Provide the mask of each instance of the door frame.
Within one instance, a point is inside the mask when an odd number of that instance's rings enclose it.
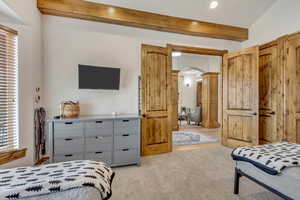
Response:
[[[221,69],[220,71],[222,80],[221,81],[221,93],[220,98],[222,99],[223,97],[223,83],[222,72],[223,62],[223,58],[226,53],[228,53],[228,50],[224,50],[216,49],[205,48],[189,46],[177,45],[172,44],[168,44],[166,45],[167,51],[167,65],[170,70],[172,70],[172,52],[175,51],[179,51],[185,53],[189,53],[203,55],[220,56],[222,57],[221,62]],[[170,152],[174,151],[173,150],[172,135],[171,133],[170,138],[171,138],[170,143]],[[221,118],[223,117],[223,110],[221,110]],[[144,45],[151,46],[151,44],[141,44]],[[221,128],[223,127],[223,124],[221,119]],[[143,74],[143,72],[141,75],[142,78]],[[222,106],[222,101],[221,102],[221,108]],[[171,113],[169,110],[168,113]]]
[[[223,99],[223,61],[224,55],[228,53],[229,52],[228,50],[224,50],[207,48],[198,47],[179,45],[171,44],[167,44],[168,60],[168,67],[172,69],[172,52],[174,51],[178,51],[183,53],[187,53],[203,55],[214,56],[219,56],[222,58],[221,61],[220,67],[221,84],[221,88],[220,95],[219,99],[221,99],[221,108],[221,114],[220,127],[222,130],[223,126]]]

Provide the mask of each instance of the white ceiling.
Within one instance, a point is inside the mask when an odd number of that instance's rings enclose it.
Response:
[[[5,2],[0,0],[0,21],[3,23],[8,23],[23,24],[23,22],[21,18],[17,15],[15,11],[10,8]]]
[[[257,20],[271,5],[278,0],[218,0],[219,4],[217,8],[213,10],[209,9],[209,5],[212,0],[87,0],[106,4],[135,9],[168,15],[193,19],[223,24],[243,27],[247,28]]]

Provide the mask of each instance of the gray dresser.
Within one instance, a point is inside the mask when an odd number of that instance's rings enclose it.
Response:
[[[47,154],[50,156],[50,162],[59,162],[73,160],[83,160],[81,159],[100,161],[107,163],[113,167],[134,164],[140,164],[140,117],[136,115],[120,115],[116,116],[108,115],[103,116],[81,117],[74,119],[58,119],[48,120]]]

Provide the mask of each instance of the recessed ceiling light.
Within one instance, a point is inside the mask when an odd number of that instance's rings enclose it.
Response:
[[[218,1],[212,1],[210,4],[210,9],[215,9],[218,5]]]
[[[172,52],[172,57],[178,57],[182,55],[182,53],[180,52]]]

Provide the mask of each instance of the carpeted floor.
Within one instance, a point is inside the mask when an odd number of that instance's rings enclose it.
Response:
[[[221,146],[188,151],[180,151],[154,156],[143,157],[141,167],[134,166],[118,168],[115,169],[116,175],[113,185],[113,200],[232,200],[281,200],[281,199],[252,182],[244,178],[241,179],[240,192],[239,196],[233,195],[233,182],[234,164],[230,157],[231,149]]]

